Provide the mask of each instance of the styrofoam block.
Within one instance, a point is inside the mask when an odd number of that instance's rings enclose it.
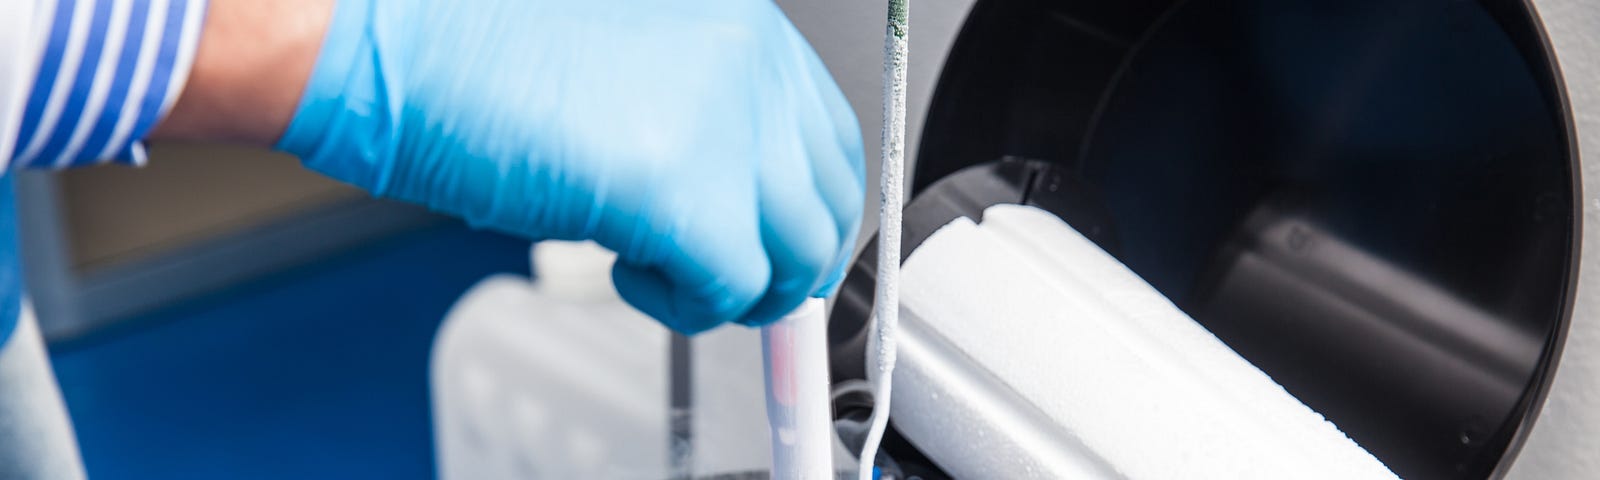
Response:
[[[1339,479],[1396,478],[1378,461],[1188,317],[1131,271],[1048,212],[1024,206],[995,206],[986,211],[983,226],[960,218],[926,240],[907,261],[901,287],[906,318],[947,342],[1053,421],[1057,429],[1085,449],[1072,454],[1098,459],[1123,477],[1138,479],[1199,478],[1237,479],[1318,478]],[[982,413],[960,419],[941,416],[939,411],[909,411],[896,404],[895,424],[926,452],[928,444],[959,451],[931,451],[929,456],[958,476],[1054,478],[1052,472],[986,470],[999,463],[979,461],[980,456],[1005,453],[986,448],[985,439],[975,438],[954,442],[943,432],[918,430],[917,422],[936,417],[948,432],[951,422],[985,422]],[[896,380],[895,389],[903,395],[930,394],[930,384]],[[904,402],[937,408],[938,401]]]

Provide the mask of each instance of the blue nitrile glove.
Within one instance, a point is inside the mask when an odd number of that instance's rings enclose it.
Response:
[[[539,239],[592,239],[620,254],[612,276],[619,293],[631,304],[680,332],[699,332],[730,320],[755,326],[778,318],[810,295],[825,295],[835,288],[853,246],[864,194],[861,138],[855,116],[813,50],[770,0],[341,0],[299,110],[278,148],[301,156],[307,166],[382,196],[420,203],[486,227]]]

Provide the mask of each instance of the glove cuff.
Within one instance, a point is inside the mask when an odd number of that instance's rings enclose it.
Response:
[[[382,195],[386,189],[396,136],[400,102],[398,89],[388,87],[371,21],[374,5],[374,0],[339,0],[312,74],[304,90],[295,116],[275,148],[299,156],[305,166],[337,179]]]

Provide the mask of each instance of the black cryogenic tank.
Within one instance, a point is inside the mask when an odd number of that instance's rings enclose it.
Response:
[[[1403,0],[982,1],[974,9],[948,58],[924,126],[906,217],[906,251],[958,214],[975,218],[991,203],[1029,203],[1053,211],[1133,269],[1211,331],[1407,479],[1487,478],[1501,475],[1541,403],[1570,315],[1577,254],[1579,195],[1571,116],[1540,23],[1523,1]],[[836,380],[861,377],[874,257],[870,246],[847,279],[831,318]],[[885,449],[912,466],[938,473],[908,444],[892,436]]]

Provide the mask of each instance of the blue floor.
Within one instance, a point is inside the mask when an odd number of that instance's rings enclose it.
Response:
[[[452,225],[409,234],[134,319],[114,330],[53,348],[54,364],[75,425],[90,477],[97,479],[421,479],[434,477],[427,383],[427,355],[437,324],[455,299],[477,281],[494,272],[527,272],[527,242]]]

